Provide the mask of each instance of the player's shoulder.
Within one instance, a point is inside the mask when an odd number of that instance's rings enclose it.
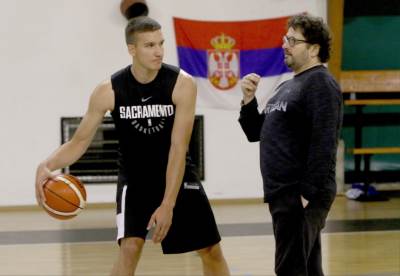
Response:
[[[196,90],[196,86],[197,87],[195,79],[189,74],[183,70],[181,69],[178,76],[176,84],[176,88],[181,88],[185,90],[189,89],[192,90]]]
[[[128,74],[130,74],[130,71],[131,65],[128,65],[123,68],[122,68],[115,72],[111,75],[111,80],[117,80],[121,78],[123,78]]]
[[[181,69],[177,66],[171,64],[163,63],[161,69],[162,70],[173,73],[178,74],[179,74],[179,73]]]
[[[114,105],[114,93],[112,87],[111,81],[110,79],[106,79],[98,84],[94,90],[91,97],[91,102],[96,106],[100,107],[101,109],[112,110]]]
[[[111,79],[108,79],[104,80],[97,85],[94,91],[94,93],[103,95],[109,93],[113,91],[112,86]]]
[[[196,98],[197,92],[197,86],[195,80],[191,75],[184,71],[184,70],[180,69],[174,89],[173,96],[173,100],[175,103],[180,99],[184,100],[184,101],[188,100],[192,98]]]
[[[196,86],[196,82],[192,75],[191,75],[182,69],[180,69],[178,77],[178,81],[185,85],[192,85]]]
[[[192,76],[188,73],[179,67],[174,65],[163,63],[162,68],[162,70],[169,72],[173,74],[177,75],[178,80],[180,79],[184,81],[190,81],[194,82],[194,80]]]

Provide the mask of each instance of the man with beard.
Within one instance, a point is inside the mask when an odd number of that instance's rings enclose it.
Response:
[[[326,218],[336,194],[335,169],[337,145],[342,119],[342,98],[339,86],[323,64],[329,60],[331,37],[327,26],[320,18],[305,14],[300,14],[289,19],[286,34],[283,38],[284,62],[294,73],[294,77],[278,86],[273,96],[266,105],[261,115],[258,111],[258,106],[255,94],[260,78],[257,74],[252,73],[244,77],[241,84],[243,98],[239,121],[242,128],[250,142],[260,141],[260,162],[263,181],[265,202],[269,202],[269,208],[272,218],[276,245],[275,260],[275,271],[278,276],[323,276],[320,233],[325,224]]]

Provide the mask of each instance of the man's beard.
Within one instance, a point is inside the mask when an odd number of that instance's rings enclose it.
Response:
[[[284,63],[285,63],[287,67],[292,68],[293,64],[294,65],[292,57],[290,55],[286,55],[284,59]]]

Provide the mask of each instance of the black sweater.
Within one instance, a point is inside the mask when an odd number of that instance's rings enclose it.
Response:
[[[242,128],[250,142],[260,141],[260,163],[263,180],[265,201],[268,202],[280,193],[290,188],[311,201],[317,199],[328,202],[332,200],[336,192],[335,171],[337,143],[342,121],[342,97],[340,89],[337,83],[324,66],[320,65],[307,70],[297,75],[292,79],[281,84],[276,90],[274,95],[268,102],[263,112],[259,115],[257,100],[255,99],[246,105],[242,106],[239,121]]]

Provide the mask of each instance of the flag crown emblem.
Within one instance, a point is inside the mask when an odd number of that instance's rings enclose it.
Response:
[[[260,105],[265,105],[280,80],[285,79],[289,70],[284,62],[284,51],[282,47],[282,38],[287,32],[286,27],[289,16],[250,20],[243,17],[233,21],[206,21],[195,19],[174,18],[174,23],[179,66],[198,80],[198,106],[209,107],[219,107],[231,109],[237,109],[242,96],[239,82],[241,77],[253,72],[258,74],[263,80],[262,84],[263,88],[259,93],[258,97]],[[273,0],[264,0],[268,2]]]
[[[213,47],[214,48],[218,50],[228,50],[232,49],[236,42],[234,38],[224,34],[225,33],[221,33],[221,35],[213,37],[210,42],[210,43]]]

